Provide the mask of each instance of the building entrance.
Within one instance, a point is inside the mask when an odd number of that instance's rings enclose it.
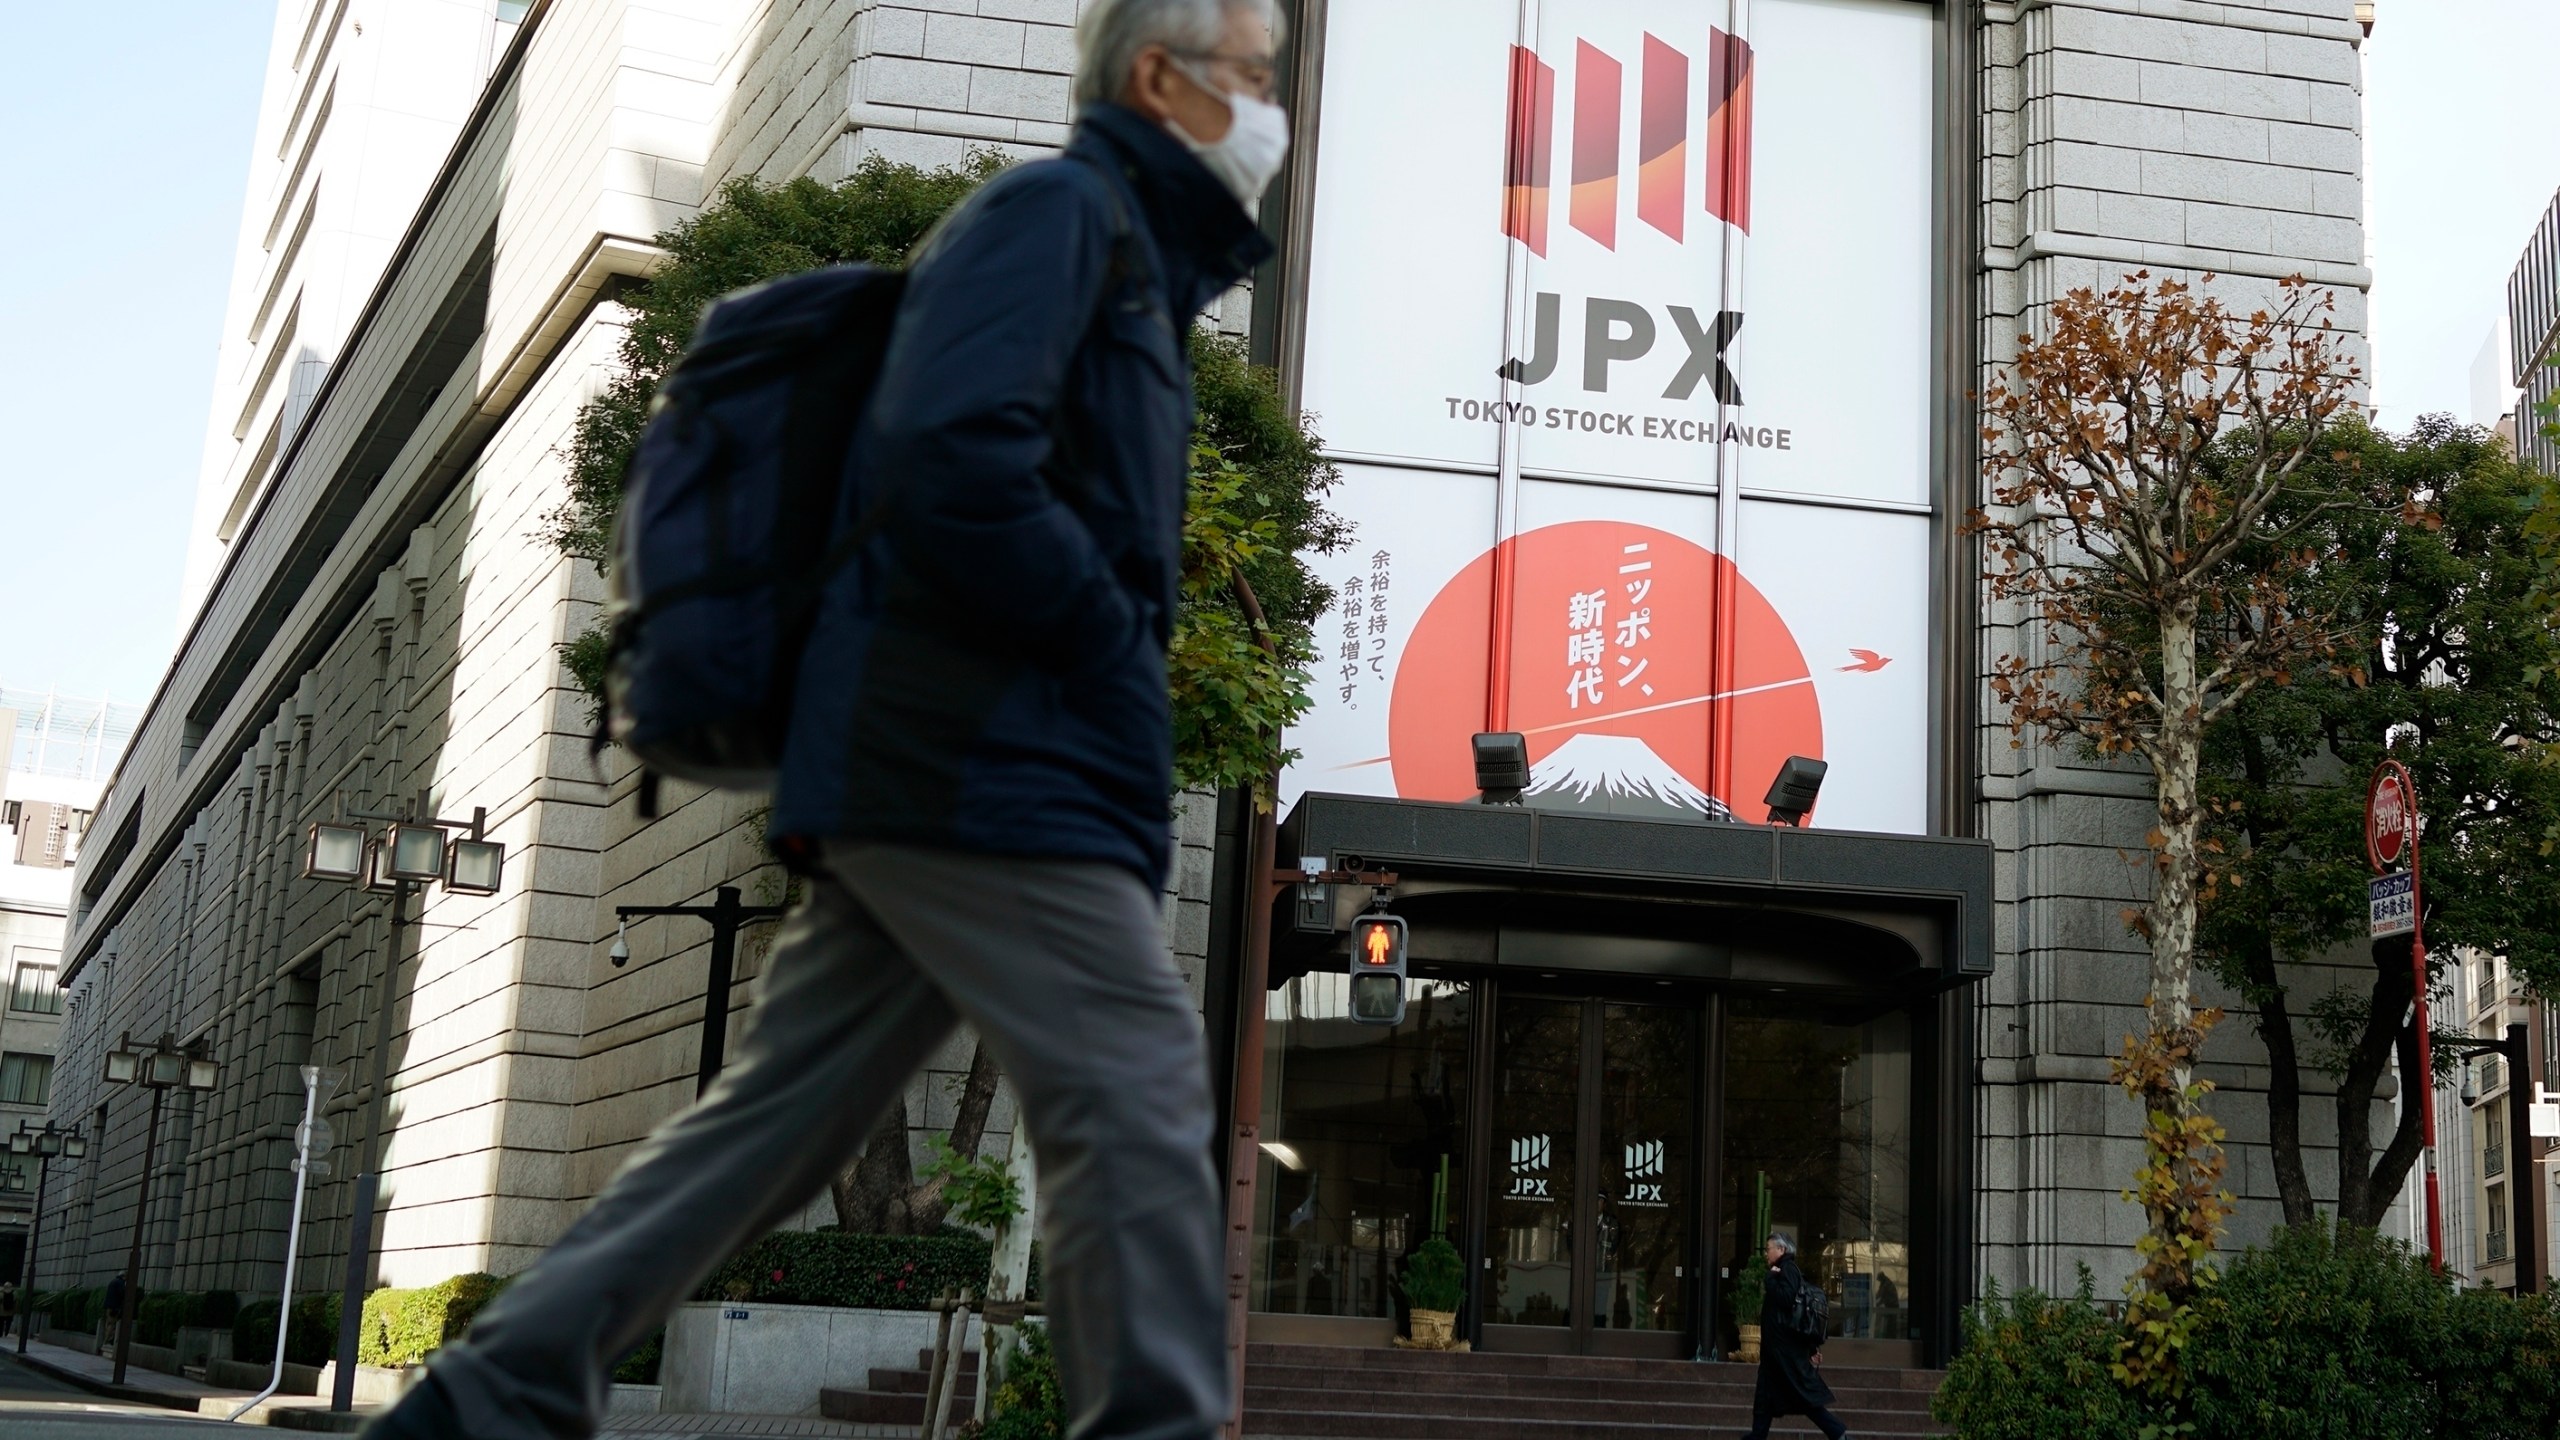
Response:
[[[1804,1269],[1832,1295],[1835,1332],[1842,1340],[1907,1342],[1914,1337],[1912,1010],[1901,1006],[1651,981],[1506,976],[1497,971],[1424,976],[1409,982],[1406,1023],[1389,1029],[1351,1022],[1342,974],[1322,971],[1286,979],[1270,998],[1254,1309],[1297,1318],[1283,1334],[1322,1339],[1335,1321],[1401,1330],[1405,1307],[1397,1284],[1406,1256],[1437,1232],[1466,1255],[1471,1280],[1460,1327],[1484,1351],[1680,1357],[1726,1353],[1753,1312],[1740,1279],[1754,1274],[1762,1234],[1777,1228],[1795,1237]]]
[[[1684,1354],[1689,1310],[1686,1279],[1693,1265],[1696,1062],[1701,1015],[1697,1008],[1522,994],[1503,996],[1495,1023],[1481,1321],[1485,1348],[1619,1354]]]

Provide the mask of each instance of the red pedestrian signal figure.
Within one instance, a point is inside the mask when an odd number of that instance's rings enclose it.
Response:
[[[1404,1015],[1407,968],[1407,928],[1401,917],[1367,913],[1353,923],[1349,984],[1350,1018],[1361,1024],[1392,1026],[1400,1023]]]

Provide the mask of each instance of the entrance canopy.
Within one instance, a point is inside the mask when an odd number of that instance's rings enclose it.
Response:
[[[1316,793],[1302,797],[1281,826],[1279,857],[1284,868],[1310,857],[1333,867],[1396,871],[1396,910],[1409,919],[1415,960],[1795,987],[1829,987],[1919,995],[1984,978],[1992,972],[1992,849],[1988,841],[1557,812],[1529,807],[1435,803]],[[1303,893],[1274,944],[1273,978],[1326,963],[1369,893],[1358,886],[1337,886],[1331,895]]]

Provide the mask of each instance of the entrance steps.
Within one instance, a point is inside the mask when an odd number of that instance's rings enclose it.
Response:
[[[1245,1434],[1311,1440],[1728,1440],[1748,1431],[1756,1369],[1745,1365],[1595,1357],[1454,1353],[1257,1343],[1250,1347],[1246,1371]],[[1826,1365],[1822,1372],[1838,1397],[1833,1409],[1857,1440],[1914,1440],[1943,1433],[1927,1409],[1942,1372]],[[1773,1425],[1772,1435],[1818,1435],[1803,1417],[1787,1417]]]
[[[820,1391],[820,1413],[827,1418],[863,1424],[919,1426],[924,1418],[932,1355],[929,1349],[919,1349],[917,1365],[913,1368],[871,1368],[865,1389],[827,1388]],[[954,1399],[948,1411],[955,1425],[974,1413],[979,1354],[967,1351],[962,1357]]]

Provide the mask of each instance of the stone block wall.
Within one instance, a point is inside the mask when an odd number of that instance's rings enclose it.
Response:
[[[2244,312],[2273,298],[2280,278],[2297,274],[2336,294],[2335,321],[2361,358],[2370,272],[2363,266],[2360,37],[2349,0],[1997,0],[1982,7],[1985,182],[1980,300],[1985,370],[2001,365],[2050,304],[2075,287],[2110,287],[2135,270],[2202,283]],[[2148,774],[2032,741],[2014,749],[1996,700],[1983,697],[1980,821],[2000,853],[1999,973],[1979,993],[1979,1233],[1983,1273],[2003,1285],[2068,1290],[2085,1260],[2108,1296],[2128,1273],[2141,1215],[2118,1197],[2141,1157],[2136,1108],[2109,1080],[2109,1059],[2141,1018],[2148,955],[2122,918],[2148,892],[2138,860],[2152,822]],[[2213,1037],[2202,1073],[2221,1087],[2212,1108],[2229,1127],[2235,1246],[2265,1237],[2279,1218],[2265,1121],[2266,1056],[2237,1012]],[[2304,1097],[2305,1139],[2315,1190],[2335,1195],[2333,1098],[2315,1090]],[[2044,641],[2018,612],[1987,613],[1982,658],[2037,651]],[[2297,1016],[2313,995],[2358,981],[2360,957],[2339,968],[2304,966],[2292,976]],[[2208,984],[2209,1002],[2233,1003]]]

